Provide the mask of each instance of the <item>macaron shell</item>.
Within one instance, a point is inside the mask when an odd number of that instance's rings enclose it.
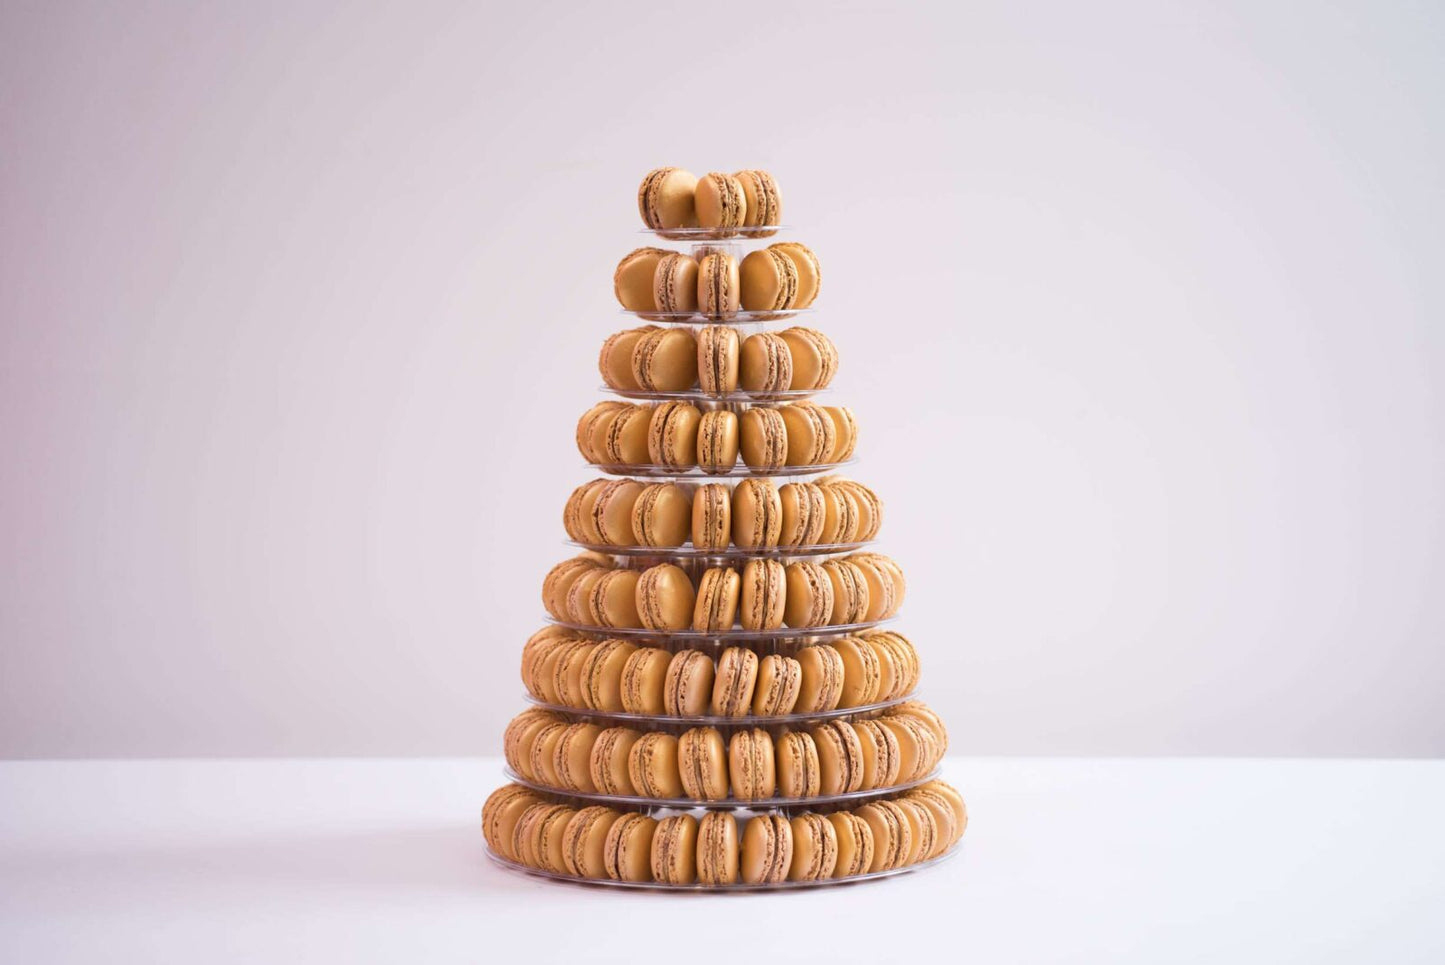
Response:
[[[831,459],[836,442],[835,430],[831,419],[817,407],[808,402],[799,402],[781,408],[780,413],[783,419],[787,440],[786,466],[801,466],[827,464]]]
[[[781,414],[777,409],[768,407],[755,407],[745,411],[739,419],[740,453],[745,464],[754,469],[776,469],[785,466],[788,453],[787,430]]]
[[[838,839],[833,824],[823,815],[806,813],[792,817],[790,822],[792,833],[793,855],[788,877],[789,881],[815,881],[830,878],[833,874],[838,858]]]
[[[637,607],[639,575],[635,570],[617,569],[605,572],[594,584],[591,596],[590,612],[593,625],[611,628],[637,628],[643,626]]]
[[[707,326],[697,333],[698,355],[698,375],[700,388],[707,393],[729,393],[738,389],[740,343],[738,333],[735,329],[722,326]]]
[[[784,253],[793,261],[798,273],[798,293],[794,307],[801,309],[811,306],[819,293],[821,284],[821,267],[816,255],[803,244],[795,242],[780,242],[769,247]]]
[[[759,332],[748,337],[742,341],[739,352],[739,386],[746,391],[757,393],[780,392],[789,389],[793,376],[793,363],[787,343],[777,333]]]
[[[741,575],[742,582],[739,619],[743,628],[750,631],[776,630],[782,626],[785,606],[785,569],[779,561],[771,559],[751,559],[745,566]]]
[[[775,758],[777,766],[777,782],[779,795],[786,797],[810,797],[818,795],[820,788],[820,774],[817,747],[811,735],[800,731],[789,731],[775,739]]]
[[[589,773],[598,792],[612,795],[633,796],[637,793],[629,772],[629,762],[631,750],[641,736],[640,732],[630,727],[621,726],[604,729],[594,742],[589,767]]]
[[[732,542],[742,548],[770,548],[779,545],[782,522],[782,505],[779,492],[771,481],[766,479],[749,478],[739,482],[732,492]]]
[[[610,481],[595,490],[595,496],[592,500],[591,525],[587,531],[595,531],[599,538],[597,542],[603,545],[631,545],[633,539],[632,530],[632,513],[637,499],[645,487],[641,483],[628,479],[619,479]],[[584,503],[591,492],[584,493]]]
[[[789,387],[794,390],[813,390],[825,388],[831,383],[839,364],[838,353],[831,340],[823,333],[811,328],[796,326],[778,333],[789,349],[793,367],[792,379]]]
[[[740,867],[742,880],[748,883],[774,883],[784,881],[792,863],[792,832],[790,823],[783,815],[765,812],[754,817],[747,822],[742,835]]]
[[[876,651],[852,637],[843,637],[830,643],[841,657],[844,669],[844,682],[838,705],[845,708],[868,705],[877,699],[880,675]]]
[[[697,819],[690,815],[676,815],[660,819],[654,831],[651,844],[650,864],[653,881],[670,884],[692,884],[696,879],[696,859],[698,832]]]
[[[566,829],[577,810],[566,806],[550,810],[539,818],[535,825],[535,851],[541,869],[558,874],[565,874],[567,870],[563,850]]]
[[[660,259],[655,270],[653,282],[654,303],[657,311],[667,313],[691,313],[697,310],[697,262],[686,254],[673,252]]]
[[[699,179],[695,188],[695,209],[698,225],[705,228],[731,228],[741,226],[746,218],[746,198],[743,186],[737,178],[730,174],[711,172]]]
[[[558,777],[558,787],[592,794],[596,789],[590,775],[590,759],[595,742],[603,728],[590,722],[577,722],[570,725],[563,732],[556,747],[554,761],[554,770]]]
[[[719,319],[736,314],[740,303],[740,283],[738,263],[732,256],[723,252],[708,252],[699,261],[698,288],[698,310],[708,318]]]
[[[779,545],[790,547],[818,545],[821,541],[825,519],[825,513],[822,490],[815,484],[803,482],[786,483],[778,489],[781,512],[781,520],[779,532]]]
[[[753,800],[771,797],[776,793],[776,768],[773,739],[766,731],[758,728],[735,731],[729,740],[728,751],[729,774],[733,796],[741,800]]]
[[[678,767],[678,739],[670,734],[652,732],[643,734],[632,747],[629,756],[629,776],[638,796],[658,798],[678,798],[683,790]]]
[[[675,564],[660,564],[643,571],[635,584],[635,604],[641,626],[654,630],[684,630],[690,626],[695,603],[695,590],[686,573]]]
[[[714,631],[731,629],[735,623],[740,593],[740,578],[735,570],[719,567],[705,571],[699,582],[692,627],[696,631]]]
[[[697,439],[697,464],[707,472],[727,472],[736,465],[740,447],[738,417],[733,411],[717,410],[704,413],[700,420]]]
[[[701,549],[725,549],[729,544],[732,528],[731,493],[723,484],[705,484],[693,492],[691,537],[694,547]]]
[[[651,880],[651,842],[657,823],[654,819],[642,814],[630,812],[621,815],[610,827],[604,846],[604,863],[609,878],[626,881],[643,882]]]
[[[800,683],[798,696],[793,711],[799,713],[825,712],[837,708],[845,680],[845,669],[841,656],[835,648],[827,644],[817,644],[799,650],[797,657],[800,667]]]
[[[710,811],[699,821],[696,868],[700,883],[715,885],[735,884],[739,879],[739,838],[736,819],[731,813],[724,811]]]
[[[798,273],[792,260],[782,253],[768,249],[760,249],[749,253],[740,263],[740,305],[743,310],[765,312],[786,310],[792,307],[796,299],[798,287]]]
[[[743,188],[745,203],[744,225],[750,227],[781,225],[782,209],[781,194],[775,179],[768,172],[760,170],[743,170],[734,174]],[[776,232],[758,232],[756,237],[768,237]]]
[[[844,406],[824,406],[824,410],[834,422],[836,438],[834,462],[844,462],[852,458],[855,452],[858,439],[858,424],[851,410]]]
[[[660,404],[652,413],[649,424],[648,452],[653,464],[679,469],[689,469],[696,465],[697,435],[701,414],[697,407],[685,402],[673,401]]]
[[[778,654],[769,654],[760,659],[752,709],[756,716],[778,716],[791,713],[796,705],[801,685],[802,675],[801,665],[797,659]]]
[[[807,560],[800,560],[789,564],[785,571],[786,588],[785,595],[784,624],[792,628],[813,628],[827,625],[834,608],[833,587],[828,575],[820,564]]]
[[[694,800],[711,801],[724,799],[728,794],[728,765],[725,744],[720,732],[714,727],[698,727],[684,732],[678,742],[678,768],[684,794]]]
[[[746,715],[751,707],[758,670],[758,657],[752,650],[739,647],[729,647],[724,650],[718,659],[710,709],[712,715],[733,717]]]
[[[833,625],[844,626],[864,622],[870,607],[869,585],[861,569],[846,559],[840,560],[827,560],[822,565],[829,577],[834,589],[834,609],[829,622]]]
[[[686,489],[674,483],[655,483],[644,487],[635,500],[630,522],[633,545],[668,548],[679,547],[688,540],[693,501]]]
[[[715,681],[715,668],[712,660],[707,654],[694,650],[682,650],[673,656],[668,668],[664,693],[664,711],[671,716],[701,716],[706,713]]]
[[[850,793],[860,789],[863,781],[863,759],[861,743],[851,724],[845,721],[831,721],[814,728],[812,734],[818,752],[820,792],[824,794]]]
[[[854,728],[859,738],[863,759],[863,787],[870,789],[890,787],[898,783],[900,763],[900,752],[897,739],[892,730],[883,726],[875,720],[854,721]]]
[[[629,329],[615,333],[605,340],[599,354],[598,368],[604,383],[613,388],[628,391],[637,391],[641,388],[632,372],[632,355],[637,342],[652,330],[653,326]]]
[[[641,388],[649,391],[674,392],[685,390],[695,386],[697,378],[697,344],[692,332],[684,327],[657,328],[647,333],[637,341],[632,354],[632,370],[634,378]]]
[[[622,466],[644,464],[650,459],[648,445],[653,410],[650,406],[632,406],[628,410],[618,413],[607,423],[605,437],[600,450],[602,464]]]
[[[629,657],[624,667],[620,685],[620,694],[624,712],[656,715],[664,713],[664,690],[667,673],[672,655],[662,650],[654,648],[642,648]]]
[[[900,685],[905,682],[900,673],[894,658],[892,650],[885,645],[876,642],[865,637],[860,636],[853,638],[860,646],[871,648],[875,655],[879,669],[879,681],[877,694],[874,700],[881,701],[890,700],[902,695]]]
[[[896,611],[895,598],[895,585],[892,576],[876,561],[860,554],[847,560],[861,571],[866,582],[869,602],[863,621],[872,622],[883,618]]]
[[[646,227],[656,230],[693,227],[697,225],[695,195],[698,179],[689,172],[679,168],[665,167],[655,169],[645,176],[639,188],[638,199],[639,212]]]
[[[614,293],[623,309],[630,311],[645,312],[655,310],[653,283],[656,267],[663,257],[673,252],[655,247],[643,247],[628,253],[619,263],[614,273]]]

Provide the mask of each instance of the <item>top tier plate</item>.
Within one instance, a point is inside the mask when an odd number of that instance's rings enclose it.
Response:
[[[685,228],[661,229],[642,228],[639,232],[671,240],[703,241],[768,239],[780,233],[793,230],[787,225],[762,226],[719,228],[689,227]]]
[[[805,308],[759,311],[740,310],[723,314],[705,314],[699,311],[687,312],[634,311],[620,308],[621,313],[652,324],[667,325],[722,325],[731,326],[760,324],[790,319],[813,312],[813,307]]]

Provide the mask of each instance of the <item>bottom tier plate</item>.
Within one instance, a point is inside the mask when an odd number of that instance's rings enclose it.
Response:
[[[911,873],[933,867],[955,856],[961,849],[961,840],[948,851],[932,859],[903,867],[847,877],[814,881],[789,881],[767,884],[708,885],[695,883],[683,885],[652,882],[635,882],[606,879],[582,878],[545,871],[518,863],[497,854],[488,847],[483,846],[488,858],[498,865],[511,871],[538,878],[586,887],[591,886],[606,888],[676,892],[737,893],[794,890],[853,884]]]

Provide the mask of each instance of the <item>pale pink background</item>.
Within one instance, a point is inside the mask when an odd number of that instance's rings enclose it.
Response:
[[[886,543],[911,578],[904,628],[924,651],[926,690],[967,753],[1435,755],[1445,751],[1445,400],[1442,16],[1438,6],[1391,4],[850,4],[839,7],[620,4],[4,3],[0,25],[0,755],[488,754],[519,704],[516,654],[541,617],[536,593],[545,569],[563,555],[560,506],[585,473],[572,446],[572,421],[596,397],[595,347],[618,326],[609,275],[638,236],[634,185],[651,165],[771,168],[784,185],[786,219],[824,261],[818,317],[844,353],[835,399],[855,406],[864,429],[858,474],[887,499]]]

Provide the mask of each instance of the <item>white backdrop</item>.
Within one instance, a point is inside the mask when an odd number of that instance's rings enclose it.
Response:
[[[834,398],[855,408],[863,428],[858,475],[886,498],[885,542],[911,580],[903,628],[923,649],[926,690],[965,753],[1436,755],[1445,750],[1445,396],[1443,12],[1426,4],[857,4],[659,11],[655,4],[41,4],[0,2],[0,287],[0,753],[13,756],[491,753],[519,702],[519,645],[539,625],[541,576],[563,553],[560,507],[585,472],[571,442],[574,418],[596,398],[595,349],[621,321],[609,288],[613,265],[639,243],[634,187],[648,167],[770,168],[784,187],[786,220],[824,262],[818,317],[844,356]]]

